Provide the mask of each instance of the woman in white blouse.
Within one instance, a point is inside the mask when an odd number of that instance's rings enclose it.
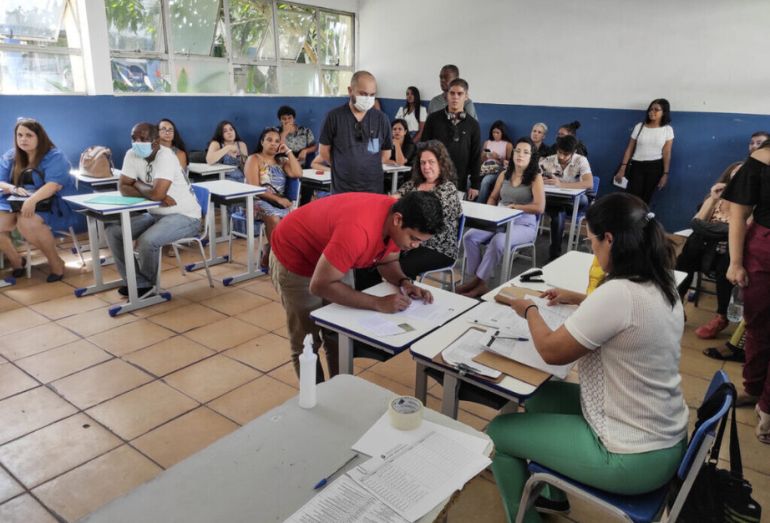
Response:
[[[399,108],[394,119],[402,119],[406,121],[408,125],[408,130],[412,139],[415,144],[420,142],[422,133],[428,114],[427,109],[421,105],[421,100],[420,93],[417,87],[413,86],[409,86],[406,91],[405,105]]]
[[[554,332],[547,326],[533,301],[525,299],[513,300],[510,306],[527,321],[533,343],[545,363],[566,364],[579,360],[581,383],[547,382],[526,405],[526,412],[497,416],[487,430],[497,449],[492,468],[510,520],[515,519],[530,459],[585,484],[619,494],[637,494],[652,491],[667,483],[673,476],[686,448],[688,411],[683,398],[679,371],[680,347],[684,318],[673,275],[673,248],[662,227],[639,198],[625,193],[613,193],[598,200],[587,210],[588,239],[606,277],[590,296],[555,288],[544,293],[551,303],[578,304],[577,310]],[[550,498],[539,498],[534,509],[554,511],[570,509],[562,493],[552,488]],[[537,513],[532,509],[525,521],[540,521]]]
[[[634,127],[620,166],[615,176],[616,182],[621,182],[624,177],[628,179],[627,192],[640,197],[645,203],[649,204],[656,189],[660,190],[664,188],[668,181],[672,145],[674,137],[673,128],[669,125],[671,121],[669,101],[661,98],[652,101],[648,107],[645,121],[639,123]]]

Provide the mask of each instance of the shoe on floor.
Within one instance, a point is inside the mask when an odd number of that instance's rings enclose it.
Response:
[[[559,514],[563,515],[569,513],[570,509],[570,505],[568,500],[558,501],[554,501],[549,499],[544,496],[539,496],[534,503],[534,507],[539,513],[555,514]]]
[[[26,258],[22,258],[22,264],[20,268],[14,268],[12,271],[12,276],[15,278],[19,278],[23,277],[26,273],[26,268],[27,262]]]
[[[59,274],[51,273],[46,277],[46,282],[51,283],[55,282],[60,281],[64,278],[64,274]]]
[[[695,331],[696,337],[703,339],[713,339],[730,324],[726,317],[717,314],[707,323],[697,328]]]
[[[755,410],[758,416],[758,423],[756,428],[755,433],[760,442],[767,444],[770,444],[770,413],[766,413],[761,410],[758,404],[755,406]]]
[[[140,297],[142,297],[154,288],[152,287],[142,287],[137,289],[138,295]],[[128,297],[129,294],[127,285],[118,287],[118,292],[121,296]]]
[[[755,396],[742,392],[737,395],[735,401],[736,408],[737,407],[753,406],[757,404],[759,397]]]

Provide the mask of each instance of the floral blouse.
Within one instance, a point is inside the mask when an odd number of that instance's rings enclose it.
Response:
[[[305,127],[297,126],[297,130],[293,133],[288,134],[285,139],[286,144],[296,155],[303,149],[311,145],[316,140],[311,130]]]
[[[449,181],[445,182],[433,188],[432,191],[440,200],[444,214],[445,224],[444,230],[427,241],[421,246],[434,250],[443,254],[452,259],[456,259],[458,255],[458,224],[459,218],[462,213],[462,208],[455,184]],[[399,188],[398,193],[402,196],[417,189],[413,181],[409,180]]]

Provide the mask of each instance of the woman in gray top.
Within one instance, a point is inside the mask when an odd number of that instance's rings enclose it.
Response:
[[[492,193],[487,202],[491,205],[503,205],[523,212],[514,219],[511,235],[511,247],[524,243],[534,241],[537,233],[537,216],[545,211],[545,195],[542,177],[539,173],[537,153],[531,140],[527,138],[520,138],[515,142],[511,160],[506,170],[499,175]],[[474,229],[465,233],[463,240],[467,260],[466,271],[473,276],[470,280],[457,288],[457,292],[470,297],[480,296],[489,291],[486,281],[490,278],[502,259],[505,242],[505,233]],[[482,258],[481,251],[482,245],[488,245]]]

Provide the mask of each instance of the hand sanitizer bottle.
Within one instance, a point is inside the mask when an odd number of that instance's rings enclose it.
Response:
[[[299,406],[308,409],[313,408],[316,404],[316,369],[318,356],[313,351],[313,337],[309,333],[304,340],[303,353],[299,356],[300,368],[300,381]]]

